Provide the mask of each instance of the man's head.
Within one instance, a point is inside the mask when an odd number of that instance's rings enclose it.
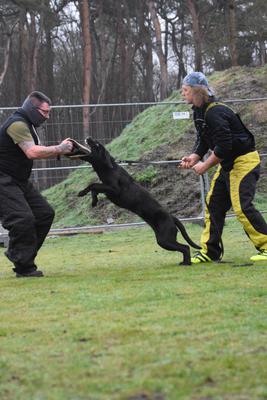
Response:
[[[214,96],[213,92],[210,88],[208,84],[208,80],[202,72],[192,72],[185,77],[183,81],[182,90],[182,94],[185,99],[189,104],[193,104],[197,106],[200,106],[204,103],[208,101],[209,97]]]
[[[33,91],[35,92],[30,93],[24,101],[22,105],[22,108],[33,125],[37,127],[41,125],[43,123],[49,118],[49,114],[51,107],[51,101],[46,95],[41,92],[37,91]]]

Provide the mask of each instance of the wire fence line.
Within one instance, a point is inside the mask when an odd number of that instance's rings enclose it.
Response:
[[[160,161],[147,161],[143,163],[138,161],[124,162],[119,162],[117,163],[121,166],[136,165],[156,165],[173,164],[177,165],[182,161],[180,160],[162,160]],[[39,171],[60,170],[72,170],[88,168],[92,168],[93,167],[89,164],[87,165],[72,166],[62,167],[51,167],[37,168],[33,168],[33,171]],[[267,153],[261,153],[259,154],[260,158],[267,156]]]
[[[167,104],[186,104],[187,106],[187,102],[183,100],[177,101],[179,100],[175,101],[171,101],[153,102],[134,102],[128,103],[130,102],[124,103],[105,103],[87,104],[83,104],[61,105],[52,105],[51,107],[52,109],[75,108],[98,108],[102,107],[125,106],[133,106],[148,105],[150,106],[162,104],[166,105]],[[263,101],[267,100],[267,97],[258,97],[254,98],[250,98],[234,99],[221,100],[225,103],[237,103],[248,102]],[[0,110],[3,110],[14,111],[18,108],[16,107],[0,107]]]

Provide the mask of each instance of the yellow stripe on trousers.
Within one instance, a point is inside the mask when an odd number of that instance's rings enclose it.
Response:
[[[267,244],[267,239],[266,235],[259,232],[253,227],[248,219],[244,213],[243,214],[242,207],[240,201],[240,192],[239,194],[240,185],[245,176],[253,170],[260,162],[259,153],[256,151],[237,157],[234,162],[234,166],[230,173],[230,193],[232,205],[234,211],[238,219],[243,226],[246,232],[256,248],[265,248]]]
[[[205,208],[205,226],[201,235],[201,246],[205,253],[207,253],[207,247],[206,243],[207,243],[210,237],[210,227],[211,223],[210,214],[208,209],[206,205]],[[214,187],[221,170],[221,166],[219,165],[214,175],[210,185],[210,189],[207,195],[206,200],[207,204],[209,204],[210,198],[213,192]]]

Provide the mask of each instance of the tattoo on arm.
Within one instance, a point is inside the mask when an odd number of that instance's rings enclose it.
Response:
[[[27,151],[33,146],[35,146],[35,143],[32,141],[21,141],[23,142],[19,142],[18,145],[22,150],[26,155],[27,153]]]
[[[72,144],[69,142],[66,143],[62,142],[61,144],[53,146],[47,146],[37,145],[32,141],[23,141],[18,143],[19,146],[28,158],[33,159],[44,159],[52,157],[59,154],[66,154],[70,152],[72,148]]]

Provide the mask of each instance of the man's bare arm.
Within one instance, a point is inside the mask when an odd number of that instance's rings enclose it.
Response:
[[[63,140],[59,145],[51,146],[45,146],[37,145],[32,141],[23,141],[19,143],[18,144],[27,157],[27,158],[32,159],[44,159],[53,157],[59,155],[67,154],[71,152],[73,146],[72,142],[67,139]]]

